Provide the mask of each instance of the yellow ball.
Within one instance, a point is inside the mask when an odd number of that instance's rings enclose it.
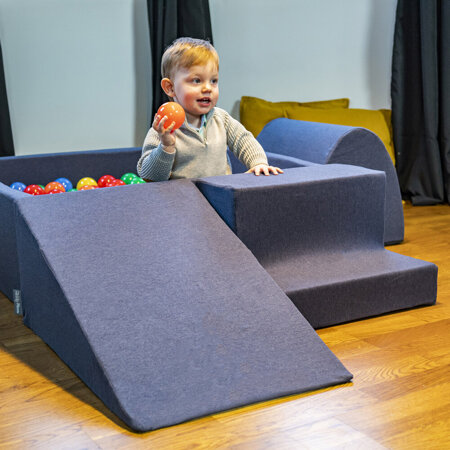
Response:
[[[93,186],[97,186],[97,183],[95,179],[89,177],[85,177],[81,179],[80,179],[77,184],[77,190],[80,190],[81,187],[88,185]]]

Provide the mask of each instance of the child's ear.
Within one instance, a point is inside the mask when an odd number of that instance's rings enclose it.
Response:
[[[161,86],[164,91],[169,97],[173,97],[175,96],[173,84],[169,78],[163,78],[161,81]]]

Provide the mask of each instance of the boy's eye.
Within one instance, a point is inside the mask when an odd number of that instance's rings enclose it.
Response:
[[[198,84],[202,81],[198,78],[194,78],[192,81],[194,82],[192,83]]]
[[[213,85],[218,84],[218,79],[212,79],[211,82],[211,84],[215,84]]]

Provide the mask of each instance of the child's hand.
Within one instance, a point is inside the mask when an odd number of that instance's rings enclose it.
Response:
[[[161,144],[165,147],[174,147],[176,140],[175,136],[172,132],[176,122],[172,122],[167,128],[164,128],[164,124],[167,122],[168,118],[167,116],[161,117],[156,113],[152,126],[154,130],[158,132],[160,138]]]
[[[258,164],[247,171],[246,173],[253,173],[257,176],[258,176],[262,173],[267,176],[271,173],[275,175],[279,174],[284,173],[282,169],[273,166],[269,166],[265,164]]]

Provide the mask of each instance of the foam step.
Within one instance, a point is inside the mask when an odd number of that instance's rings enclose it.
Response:
[[[236,175],[231,179],[226,177],[212,177],[197,181],[197,185],[219,214],[248,248],[314,327],[326,326],[410,307],[434,303],[436,299],[437,268],[434,264],[386,251],[383,245],[384,223],[385,173],[354,166],[331,164],[287,169],[283,175],[267,177],[262,176]]]
[[[58,196],[27,197],[17,201],[17,235],[24,323],[37,333],[99,397],[112,411],[134,430],[147,431],[239,406],[350,381],[351,375],[323,343],[312,328],[256,259],[220,218],[191,181],[183,180],[72,193]]]

